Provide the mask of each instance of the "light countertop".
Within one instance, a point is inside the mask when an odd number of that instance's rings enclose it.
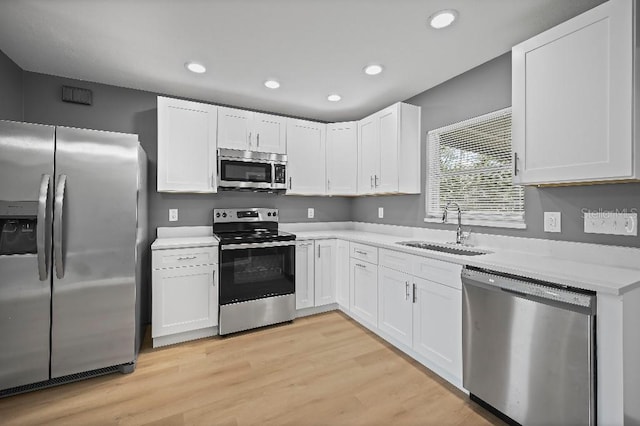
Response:
[[[165,237],[156,239],[151,246],[151,250],[175,249],[180,248],[206,247],[211,246],[218,246],[219,242],[217,238],[213,236],[184,236],[182,237]]]
[[[398,242],[416,239],[392,235],[348,230],[324,231],[311,231],[295,232],[298,240],[321,239],[336,238],[426,257],[458,264],[473,266],[574,287],[606,294],[619,295],[640,287],[640,269],[635,269],[602,265],[558,258],[550,256],[486,247],[479,247],[492,251],[492,253],[476,256],[457,255],[409,247],[397,244]]]

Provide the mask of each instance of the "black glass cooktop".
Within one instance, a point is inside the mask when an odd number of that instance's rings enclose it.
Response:
[[[277,230],[269,229],[256,229],[248,231],[238,231],[216,232],[214,233],[219,239],[221,244],[230,244],[251,243],[277,241],[286,241],[295,240],[296,238],[295,234],[293,234]]]

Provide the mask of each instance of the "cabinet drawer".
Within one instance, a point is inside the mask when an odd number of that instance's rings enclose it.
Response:
[[[199,248],[171,249],[153,251],[152,258],[152,265],[153,269],[160,269],[213,264],[218,264],[218,247],[203,247]]]
[[[350,243],[350,257],[353,258],[363,260],[374,264],[378,264],[378,249],[374,247],[356,243]]]
[[[413,255],[401,252],[391,250],[383,249],[379,249],[379,265],[387,267],[387,268],[406,273],[412,273],[412,268],[413,264],[416,260]]]
[[[461,279],[461,274],[462,266],[455,264],[418,256],[413,256],[413,262],[412,275],[445,285],[453,288],[460,289],[462,288]]]

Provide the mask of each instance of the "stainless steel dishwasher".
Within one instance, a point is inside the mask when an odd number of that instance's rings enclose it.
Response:
[[[593,293],[465,266],[462,273],[463,323],[463,387],[469,391],[472,399],[487,404],[517,422],[526,425],[595,425],[595,368],[595,317],[596,299]]]

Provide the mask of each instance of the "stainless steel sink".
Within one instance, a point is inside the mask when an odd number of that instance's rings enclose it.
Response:
[[[489,251],[483,250],[461,245],[449,245],[445,243],[434,243],[426,241],[404,241],[396,243],[398,244],[410,247],[418,248],[426,250],[430,250],[452,254],[472,256],[481,255],[492,253]]]

